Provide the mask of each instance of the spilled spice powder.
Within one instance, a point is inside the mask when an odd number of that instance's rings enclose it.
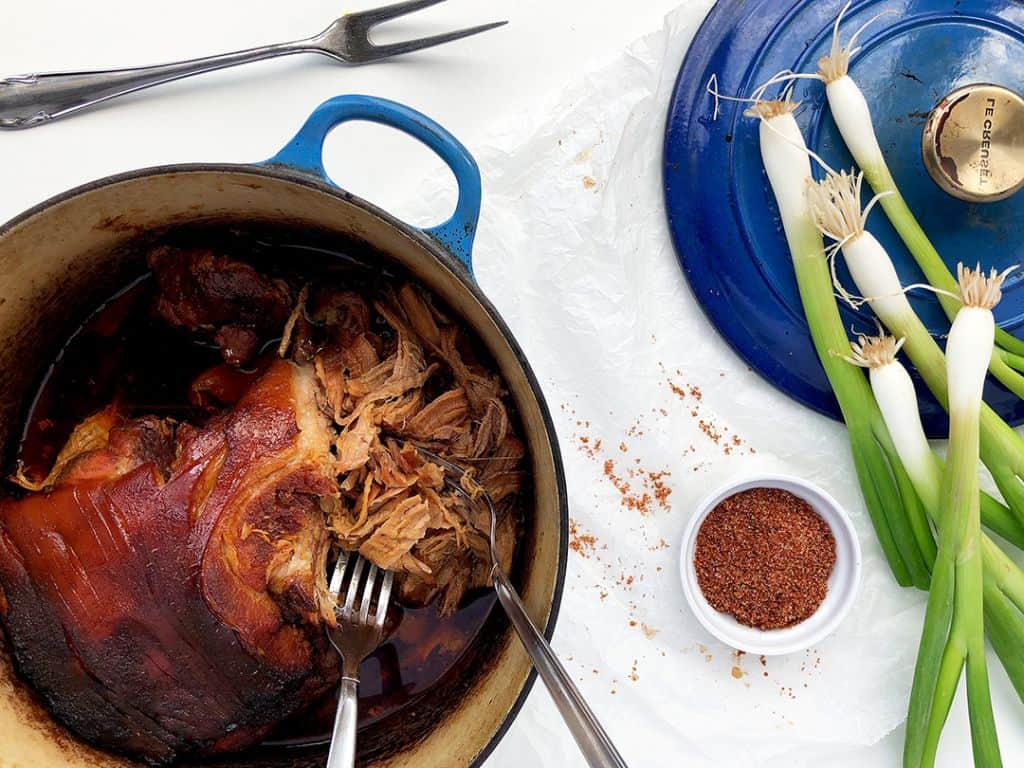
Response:
[[[668,499],[672,491],[664,481],[664,477],[671,475],[666,470],[659,472],[647,472],[647,478],[654,490],[654,497],[660,507],[664,510],[670,510]]]
[[[578,439],[581,451],[591,458],[596,458],[601,450],[602,444],[602,439],[591,440],[589,436],[583,435],[585,436],[579,436]]]
[[[622,505],[628,509],[639,511],[643,514],[647,514],[650,510],[651,495],[645,491],[639,492],[631,490],[631,484],[616,473],[615,465],[613,460],[609,459],[604,462],[603,471],[605,476],[622,495]]]
[[[594,535],[583,532],[575,519],[570,519],[569,533],[570,537],[569,545],[570,549],[588,559],[596,550],[598,541]]]
[[[667,471],[646,471],[639,467],[629,467],[625,472],[625,477],[618,473],[615,463],[612,459],[605,459],[603,466],[603,473],[621,495],[621,506],[647,516],[657,507],[665,511],[671,511],[670,496],[672,492],[665,479],[672,474]],[[635,489],[629,479],[640,481],[640,490]],[[637,458],[635,462],[638,466],[641,460]]]
[[[717,610],[732,615],[742,624],[763,630],[787,627],[801,622],[814,613],[826,596],[829,578],[835,563],[835,541],[830,528],[806,501],[785,490],[770,488],[754,488],[733,495],[722,502],[706,517],[697,534],[694,561],[699,585],[708,602]]]
[[[713,442],[717,445],[719,445],[722,438],[722,433],[718,430],[716,426],[703,419],[699,419],[698,425],[701,431]]]

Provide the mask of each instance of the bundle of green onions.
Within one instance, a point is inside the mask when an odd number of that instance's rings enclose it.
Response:
[[[982,401],[987,372],[1024,398],[1024,343],[996,327],[992,314],[1006,274],[961,268],[953,277],[900,195],[875,136],[867,102],[847,70],[859,29],[845,46],[839,43],[840,16],[835,26],[831,51],[820,60],[817,74],[780,73],[753,93],[748,114],[758,117],[761,155],[781,216],[805,312],[814,343],[849,428],[855,463],[868,511],[897,582],[930,590],[910,701],[904,757],[905,768],[927,768],[934,765],[941,733],[964,669],[975,766],[1002,766],[985,659],[985,635],[989,638],[1019,696],[1024,700],[1024,573],[982,529],[983,525],[1017,547],[1024,548],[1024,440]],[[846,143],[863,172],[836,173],[806,147],[793,113],[796,106],[786,89],[779,100],[764,100],[767,87],[800,78],[824,81],[830,109]],[[948,462],[939,459],[924,436],[913,384],[897,357],[902,348],[937,399],[950,413]],[[929,280],[927,285],[903,286],[888,253],[866,228],[868,214],[878,202]],[[905,295],[914,286],[934,290],[952,323],[944,353],[920,320]],[[855,306],[866,302],[893,336],[863,337],[851,347],[839,316],[836,294]],[[1006,504],[979,491],[979,460],[985,462]],[[834,261],[842,255],[860,294],[855,297],[839,283]],[[865,177],[876,195],[862,208],[861,189]],[[812,181],[811,158],[826,170],[822,181]],[[822,235],[834,242],[826,250]],[[867,368],[869,384],[858,368]]]
[[[875,237],[864,228],[871,202],[862,212],[860,206],[860,175],[828,172],[823,180],[806,187],[812,216],[820,230],[837,242],[860,294],[891,333],[905,340],[905,351],[938,401],[948,408],[948,385],[947,368],[942,350],[911,307],[889,255]],[[1024,533],[1024,440],[991,409],[983,404],[981,414],[981,455],[1012,513],[986,522],[994,530],[1009,539],[1019,542]],[[842,295],[850,296],[836,281],[837,290]]]
[[[885,160],[874,130],[869,107],[863,94],[848,72],[850,58],[857,50],[854,46],[862,27],[845,46],[840,43],[839,28],[844,13],[850,7],[848,2],[835,22],[831,51],[819,61],[817,76],[825,83],[829,107],[848,149],[876,194],[885,213],[931,285],[940,290],[939,301],[951,321],[959,309],[956,281],[913,214],[899,190]],[[1024,377],[1020,373],[1024,368],[1024,342],[997,327],[995,335],[995,347],[988,366],[992,375],[1017,396],[1024,397]]]

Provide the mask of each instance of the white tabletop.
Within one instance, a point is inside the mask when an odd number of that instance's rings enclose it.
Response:
[[[454,0],[393,25],[390,35],[416,35],[508,17],[511,26],[445,48],[355,70],[307,57],[259,64],[170,85],[33,131],[0,134],[0,221],[77,184],[125,170],[164,163],[263,160],[276,152],[317,104],[339,93],[369,93],[404,102],[439,120],[482,159],[486,200],[477,275],[507,319],[537,370],[557,422],[569,473],[571,515],[597,543],[576,537],[555,645],[632,766],[775,767],[830,765],[862,768],[896,764],[902,739],[901,722],[922,612],[921,596],[896,589],[883,568],[852,477],[843,429],[787,401],[746,369],[708,327],[679,275],[665,231],[658,180],[661,120],[667,105],[666,83],[709,0],[689,0],[662,31],[632,49],[632,41],[658,29],[680,0]],[[675,573],[678,538],[694,504],[715,484],[756,469],[794,473],[819,481],[852,511],[865,551],[865,581],[858,607],[834,640],[804,657],[779,661],[736,657],[705,634],[686,611]],[[341,12],[377,5],[376,0],[358,0],[346,8],[326,0],[144,3],[133,0],[34,0],[5,4],[0,32],[0,73],[112,67],[172,60],[308,36]],[[376,127],[360,125],[343,127],[327,141],[328,173],[347,188],[423,225],[439,218],[454,199],[437,159],[411,141]],[[540,685],[487,765],[497,767],[584,765]],[[668,471],[669,502],[639,517],[604,469],[609,458],[621,474],[633,460],[645,470]],[[970,750],[963,709],[957,708],[943,740],[941,766],[966,766]],[[1007,711],[999,725],[1020,735],[1019,712]],[[1006,680],[995,679],[998,708],[1009,709]],[[410,196],[410,191],[436,188],[436,196]],[[636,488],[653,482],[635,476]]]
[[[506,18],[514,22],[507,28],[432,51],[372,66],[347,68],[317,57],[302,57],[257,64],[164,87],[39,130],[2,135],[0,165],[6,183],[0,191],[0,221],[66,188],[116,172],[165,163],[214,161],[247,163],[271,156],[317,104],[340,93],[366,93],[398,100],[434,117],[470,147],[496,125],[528,121],[564,85],[656,25],[677,0],[647,0],[626,4],[603,0],[452,0],[380,28],[381,40],[419,36]],[[306,37],[318,32],[341,13],[386,4],[386,0],[301,0],[297,2],[190,0],[158,4],[119,0],[5,2],[0,30],[0,70],[3,74],[126,66],[171,61]],[[403,202],[403,186],[438,167],[438,161],[411,140],[389,136],[371,128],[352,126],[339,130],[327,146],[327,169],[353,192],[385,205]]]

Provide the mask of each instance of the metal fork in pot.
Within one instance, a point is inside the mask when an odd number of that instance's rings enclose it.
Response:
[[[302,53],[315,53],[328,56],[344,64],[362,64],[447,43],[504,25],[506,21],[495,22],[442,34],[383,45],[374,45],[369,38],[369,30],[384,22],[437,4],[445,0],[410,0],[396,4],[342,16],[321,33],[309,39],[260,47],[227,54],[162,65],[114,70],[20,75],[0,80],[0,128],[17,129],[33,127],[74,113],[125,94],[199,74],[280,56]]]
[[[421,454],[444,469],[446,485],[460,495],[469,507],[481,501],[489,512],[489,545],[492,564],[491,575],[498,598],[540,677],[544,682],[564,720],[591,768],[627,768],[625,762],[544,637],[530,618],[522,601],[501,565],[496,544],[497,516],[492,500],[485,490],[468,477],[465,469],[423,448],[418,448]],[[467,491],[468,485],[474,492]]]
[[[336,627],[328,627],[327,632],[330,641],[342,658],[342,674],[338,706],[327,764],[327,768],[352,768],[355,763],[356,734],[358,715],[358,669],[363,660],[379,647],[384,637],[384,626],[389,606],[394,573],[380,569],[358,555],[341,552],[330,582],[330,590],[340,598],[337,612],[338,622]],[[340,600],[345,587],[344,601]]]

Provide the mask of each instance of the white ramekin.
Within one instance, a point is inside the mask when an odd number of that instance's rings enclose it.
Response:
[[[778,475],[754,476],[730,483],[709,494],[698,506],[688,524],[683,538],[680,565],[683,589],[689,605],[704,628],[723,643],[748,653],[762,655],[784,655],[812,647],[834,631],[849,611],[857,594],[862,565],[859,541],[849,516],[831,496],[815,485],[794,477]],[[694,561],[695,546],[697,533],[705,518],[720,502],[739,492],[758,487],[778,488],[788,491],[805,500],[831,528],[836,544],[836,562],[829,580],[827,595],[815,613],[800,624],[782,629],[762,630],[742,625],[731,616],[716,610],[708,603],[699,586]]]

